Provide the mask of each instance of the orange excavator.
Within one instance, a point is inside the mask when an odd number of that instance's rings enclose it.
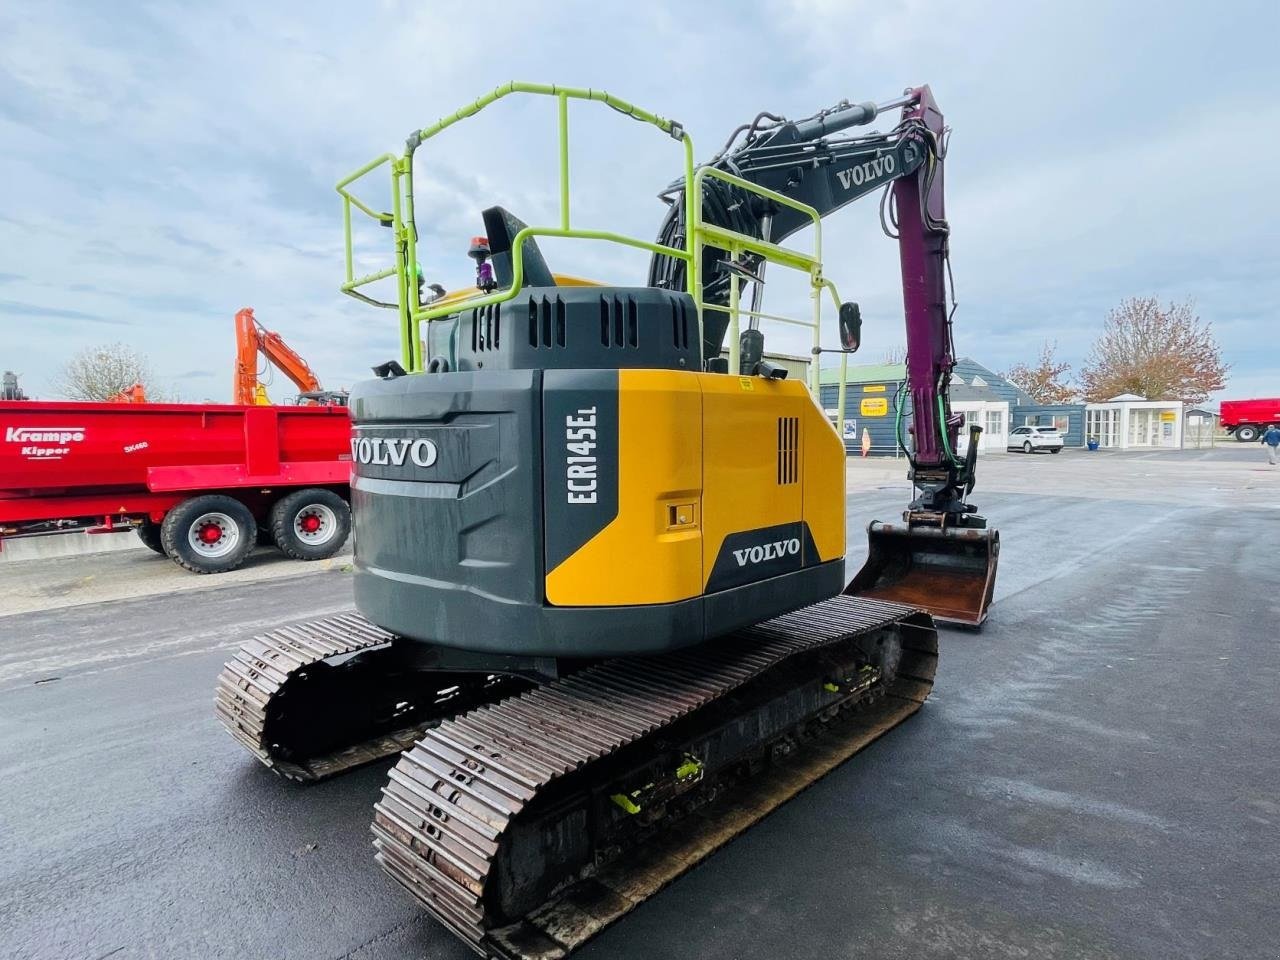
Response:
[[[259,380],[258,355],[264,356],[270,364],[285,374],[299,388],[298,404],[333,404],[346,406],[347,391],[327,391],[323,389],[318,378],[303,358],[287,345],[278,333],[266,330],[256,319],[251,308],[243,308],[235,315],[235,328],[237,352],[233,389],[233,403],[243,405],[266,405],[271,403],[264,384]]]
[[[113,394],[107,398],[107,402],[116,403],[126,403],[135,404],[148,402],[144,385],[137,381],[136,383]]]

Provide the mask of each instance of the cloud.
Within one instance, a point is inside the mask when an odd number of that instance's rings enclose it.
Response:
[[[93,324],[118,325],[128,325],[128,321],[120,318],[99,316],[76,310],[64,309],[17,301],[0,299],[0,313],[17,317],[50,318],[81,321]]]
[[[960,353],[1003,368],[1050,338],[1078,366],[1107,308],[1128,294],[1192,297],[1217,331],[1241,384],[1265,377],[1277,364],[1257,346],[1280,305],[1268,163],[1280,145],[1280,85],[1269,44],[1280,26],[1274,4],[1226,2],[1209,18],[1192,9],[1096,1],[1056,8],[1038,4],[909,2],[891,5],[814,0],[686,5],[670,0],[605,8],[584,1],[541,6],[533,22],[496,4],[483,17],[422,4],[311,4],[306,18],[270,5],[94,6],[55,1],[0,10],[0,176],[8,189],[0,222],[1,344],[19,346],[35,389],[71,351],[100,342],[104,327],[128,327],[131,345],[150,355],[159,374],[178,383],[214,376],[217,390],[230,390],[234,311],[246,304],[305,356],[329,387],[348,386],[399,349],[394,316],[343,297],[340,210],[333,182],[383,150],[401,150],[404,137],[511,77],[601,87],[683,122],[706,158],[736,124],[764,109],[804,116],[841,98],[887,100],[909,84],[929,81],[954,129],[947,171]],[[484,206],[499,202],[531,223],[558,220],[553,105],[507,100],[423,146],[417,164],[421,260],[430,277],[454,288],[471,282],[466,248]],[[596,105],[575,105],[571,114],[573,209],[577,223],[652,238],[664,209],[654,196],[680,169],[679,149],[668,139]],[[865,308],[867,360],[904,340],[896,246],[881,235],[873,200],[824,222],[827,274]],[[645,257],[608,247],[549,242],[555,268],[624,283],[643,282]],[[360,233],[356,272],[378,269],[392,257],[387,231],[371,225]],[[773,272],[767,309],[803,311],[804,289]],[[772,346],[806,350],[803,334],[769,331]],[[385,171],[361,184],[376,203],[388,202]]]

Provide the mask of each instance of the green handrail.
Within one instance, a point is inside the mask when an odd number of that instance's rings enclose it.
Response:
[[[733,260],[744,252],[755,253],[769,262],[807,274],[809,278],[813,311],[811,320],[775,316],[756,311],[740,309],[739,279],[735,274],[730,276],[730,288],[728,344],[730,370],[737,370],[739,361],[739,320],[742,315],[763,318],[805,326],[811,329],[814,350],[820,348],[821,322],[821,294],[825,288],[830,294],[838,311],[840,302],[835,285],[822,274],[821,214],[812,206],[722,170],[704,166],[697,170],[693,181],[699,198],[693,223],[694,259],[700,261],[703,246],[711,246],[728,251]],[[710,177],[804,214],[814,226],[814,251],[810,254],[716,225],[704,223],[701,218],[701,198],[705,183]],[[809,373],[809,389],[816,402],[820,402],[820,354],[814,354]],[[839,429],[842,435],[847,391],[842,376],[837,390]],[[698,289],[695,299],[700,314],[706,306]],[[842,372],[847,364],[847,355],[842,355]]]
[[[398,308],[401,316],[402,361],[410,372],[422,370],[420,323],[453,313],[463,306],[472,308],[515,298],[523,282],[523,240],[539,236],[612,242],[679,258],[686,263],[687,291],[694,296],[699,288],[698,263],[692,254],[693,238],[690,231],[683,249],[648,242],[609,231],[573,229],[570,217],[568,134],[568,101],[575,99],[602,103],[638,121],[652,125],[683,144],[687,222],[692,222],[695,206],[693,144],[681,125],[600,90],[510,81],[410,136],[403,155],[383,154],[342,179],[336,187],[343,199],[345,278],[340,291],[379,306]],[[419,146],[450,127],[512,93],[556,97],[559,140],[560,220],[559,227],[530,227],[520,231],[513,244],[513,284],[504,290],[435,308],[417,304],[415,277],[410,276],[417,263],[417,233],[413,196],[413,156]],[[351,207],[392,229],[396,264],[359,277],[355,277]],[[379,212],[353,195],[352,184],[385,164],[390,166],[393,210],[389,213]],[[396,275],[398,303],[381,301],[361,292],[359,288]],[[699,339],[702,334],[699,310]]]
[[[345,278],[340,291],[377,306],[396,309],[400,312],[402,361],[408,372],[423,370],[421,324],[461,311],[512,300],[518,295],[524,280],[524,241],[537,236],[610,242],[682,260],[686,265],[686,289],[695,302],[700,343],[703,338],[703,302],[700,271],[702,248],[709,246],[727,250],[734,259],[746,251],[809,276],[813,308],[812,321],[777,316],[740,308],[738,277],[732,277],[729,310],[731,320],[730,365],[735,370],[738,359],[738,322],[740,314],[812,327],[815,348],[819,347],[822,290],[828,291],[838,308],[840,300],[834,285],[822,274],[821,217],[814,207],[710,166],[695,169],[692,139],[681,125],[601,90],[512,81],[497,88],[430,125],[413,132],[402,155],[383,153],[339,181],[336,188],[343,201]],[[417,234],[413,180],[414,155],[420,146],[454,125],[513,93],[556,98],[559,154],[559,226],[525,226],[512,241],[512,282],[507,288],[436,306],[418,304],[416,290]],[[570,221],[569,100],[597,101],[639,122],[650,124],[684,145],[685,236],[683,249],[608,231],[574,228]],[[814,248],[811,254],[702,221],[702,194],[707,178],[714,178],[806,215],[814,224]],[[351,209],[392,229],[395,256],[393,265],[356,277]],[[391,212],[381,211],[356,197],[353,184],[385,165],[390,169]],[[398,296],[395,303],[369,296],[360,288],[395,276]],[[816,401],[821,402],[817,354],[811,366],[809,387]],[[840,377],[838,413],[842,428],[845,405],[845,384]]]

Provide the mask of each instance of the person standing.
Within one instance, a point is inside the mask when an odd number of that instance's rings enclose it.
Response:
[[[1263,436],[1261,442],[1267,446],[1269,462],[1272,466],[1277,464],[1277,453],[1280,448],[1280,427],[1272,423]]]

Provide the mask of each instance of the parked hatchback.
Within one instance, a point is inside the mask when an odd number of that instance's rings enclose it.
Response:
[[[1023,426],[1012,430],[1008,438],[1008,450],[1020,450],[1028,454],[1043,450],[1056,454],[1062,449],[1064,442],[1062,435],[1055,426]]]

